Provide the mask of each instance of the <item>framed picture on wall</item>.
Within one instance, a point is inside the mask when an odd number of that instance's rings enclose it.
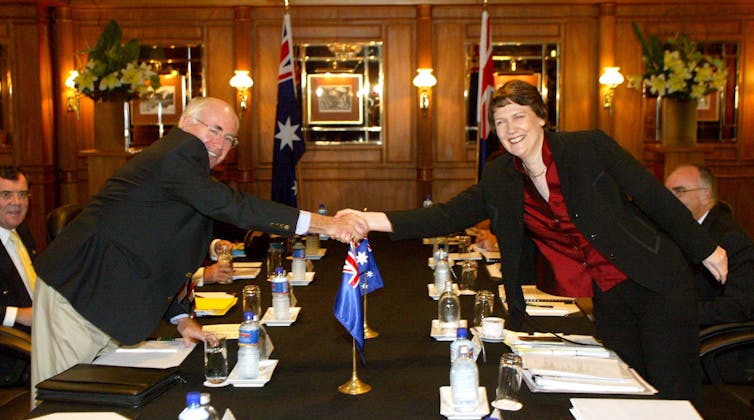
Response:
[[[362,74],[343,74],[307,74],[307,120],[308,124],[334,125],[339,124],[363,124],[363,103],[360,92],[362,84]]]
[[[697,117],[698,121],[718,121],[720,118],[719,108],[720,96],[720,92],[713,92],[698,99],[697,110]]]
[[[133,125],[155,125],[161,123],[165,125],[176,125],[183,111],[184,97],[184,76],[160,76],[160,87],[155,91],[153,95],[146,99],[137,99],[131,101],[131,119]]]
[[[541,91],[540,80],[540,73],[523,73],[521,74],[494,74],[494,84],[496,90],[502,86],[507,82],[511,80],[521,80],[526,82],[534,86]]]

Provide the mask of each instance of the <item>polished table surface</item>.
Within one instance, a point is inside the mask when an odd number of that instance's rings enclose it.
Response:
[[[184,407],[186,392],[194,390],[211,393],[213,406],[221,413],[229,407],[238,419],[265,418],[285,419],[304,418],[440,418],[439,387],[449,385],[449,342],[439,342],[430,337],[430,323],[437,315],[437,302],[428,297],[427,284],[433,281],[432,271],[427,267],[427,259],[431,254],[431,247],[422,245],[418,240],[392,241],[385,235],[372,233],[369,239],[386,287],[368,295],[367,310],[368,325],[380,335],[366,342],[366,366],[358,365],[358,378],[372,386],[371,392],[356,396],[341,394],[337,387],[352,378],[352,339],[333,315],[333,304],[340,285],[347,246],[331,240],[326,242],[327,252],[324,258],[314,262],[315,280],[308,286],[294,288],[301,311],[296,322],[288,327],[266,327],[276,348],[270,357],[280,361],[270,381],[263,388],[204,388],[202,344],[198,345],[180,367],[186,382],[178,384],[147,405],[136,410],[45,402],[32,412],[32,417],[57,411],[117,411],[131,418],[175,418]],[[518,412],[504,414],[504,418],[571,419],[569,398],[582,395],[543,393],[530,393],[524,384],[520,395],[525,408]],[[497,381],[497,362],[501,353],[510,351],[503,343],[485,343],[487,361],[479,360],[480,386],[486,386],[488,399],[493,400]],[[537,317],[543,327],[567,333],[593,333],[593,325],[584,315],[561,318]],[[230,285],[209,285],[201,290],[240,292],[245,284],[259,284],[262,290],[263,308],[271,305],[270,287],[263,270],[255,280],[239,280]],[[706,418],[740,418],[740,408],[725,402],[726,395],[713,393],[704,398],[716,409],[704,414]],[[240,303],[224,316],[199,318],[202,324],[241,323]],[[480,263],[477,289],[492,290],[497,295],[498,282],[492,280]],[[473,296],[461,296],[462,318],[470,320],[473,316]],[[235,364],[237,345],[235,339],[229,342],[229,368]],[[494,310],[496,316],[503,316],[500,300],[496,298]],[[158,331],[176,335],[175,328],[162,326]]]

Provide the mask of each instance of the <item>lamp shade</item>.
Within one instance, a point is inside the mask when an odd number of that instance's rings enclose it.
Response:
[[[65,81],[65,86],[69,88],[75,88],[75,80],[78,76],[79,75],[78,71],[74,70],[70,70],[68,74],[68,76]]]
[[[417,74],[414,78],[412,83],[415,87],[420,88],[427,88],[435,86],[437,84],[437,80],[432,73],[432,69],[423,68],[421,69],[417,69]]]
[[[599,79],[599,83],[603,85],[618,86],[624,82],[624,77],[619,71],[621,67],[605,67],[603,73]]]
[[[234,70],[235,74],[230,80],[229,85],[237,89],[247,89],[253,86],[253,81],[249,75],[249,71],[243,70]]]

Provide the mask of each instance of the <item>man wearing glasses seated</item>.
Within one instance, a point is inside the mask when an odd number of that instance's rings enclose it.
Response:
[[[754,244],[746,232],[734,219],[730,207],[725,203],[717,200],[717,180],[708,167],[699,165],[684,165],[675,169],[667,178],[665,184],[691,212],[693,216],[702,226],[727,252],[729,272],[727,281],[724,285],[714,279],[703,266],[696,267],[695,273],[699,302],[699,318],[701,326],[754,320]]]
[[[180,289],[187,293],[191,275],[203,260],[212,237],[213,219],[247,229],[254,229],[286,236],[309,233],[325,233],[341,241],[361,240],[368,227],[359,217],[342,220],[303,211],[238,191],[212,178],[209,171],[222,162],[231,149],[237,145],[238,117],[231,105],[217,98],[194,98],[186,107],[177,127],[131,159],[111,177],[83,210],[36,260],[38,276],[33,319],[32,386],[78,363],[90,363],[100,354],[122,345],[136,344],[147,337],[163,318],[174,323],[187,346],[194,340],[216,339],[190,317],[181,303]]]

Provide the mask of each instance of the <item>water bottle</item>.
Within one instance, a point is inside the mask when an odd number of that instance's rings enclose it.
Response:
[[[456,331],[460,322],[460,302],[459,298],[452,288],[452,283],[448,281],[445,286],[444,290],[440,296],[438,302],[438,320],[440,328],[445,331],[449,330]]]
[[[467,346],[469,350],[468,355],[473,361],[473,346],[471,342],[468,338],[468,332],[467,328],[459,327],[456,333],[456,338],[450,345],[450,363],[452,364],[457,358],[460,352],[460,347]]]
[[[188,392],[186,396],[186,406],[177,418],[180,420],[206,420],[209,418],[209,414],[205,408],[201,406],[201,397],[200,392]]]
[[[475,410],[478,404],[478,390],[479,378],[477,365],[472,359],[468,357],[468,346],[462,345],[459,349],[459,355],[452,365],[450,372],[450,382],[453,405],[456,412],[470,412]]]
[[[430,207],[434,204],[433,203],[431,199],[431,195],[427,195],[424,200],[421,207],[426,208]]]
[[[259,373],[259,324],[254,318],[253,312],[244,312],[244,320],[240,325],[239,330],[237,367],[240,379],[256,379]]]
[[[434,274],[434,279],[435,289],[438,293],[446,288],[446,283],[452,283],[450,276],[450,269],[449,263],[446,256],[441,258],[443,259],[438,260],[435,265]]]
[[[305,247],[302,242],[298,241],[293,247],[292,260],[292,281],[304,281],[306,278],[306,256]]]
[[[277,267],[275,270],[275,275],[272,281],[272,303],[274,316],[276,320],[290,320],[290,308],[289,285],[288,280],[284,273],[282,267]]]
[[[203,408],[208,412],[208,420],[222,420],[219,414],[216,410],[211,404],[211,395],[208,393],[201,393],[200,399],[200,403]]]
[[[321,215],[326,216],[328,213],[323,203],[320,203],[319,206],[317,213]],[[320,232],[319,237],[321,241],[327,240],[329,239],[329,235]]]

